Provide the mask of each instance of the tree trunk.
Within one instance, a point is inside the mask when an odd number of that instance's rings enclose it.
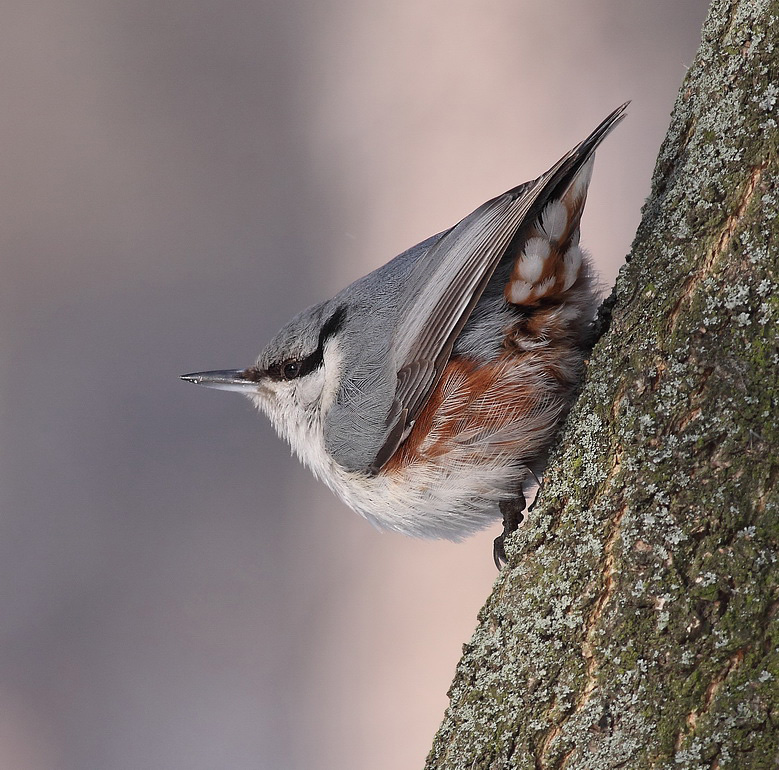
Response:
[[[449,694],[451,702],[427,760],[426,770],[661,768],[779,768],[779,488],[779,340],[779,158],[779,1],[714,0],[703,30],[701,47],[678,97],[634,246],[607,306],[613,308],[610,326],[593,351],[585,384],[549,466],[538,506],[508,544],[509,561],[479,617],[479,626],[465,650]]]

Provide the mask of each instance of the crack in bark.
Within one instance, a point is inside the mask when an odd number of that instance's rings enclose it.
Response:
[[[745,649],[741,648],[731,655],[727,660],[724,667],[710,682],[704,694],[701,707],[693,709],[685,718],[684,723],[688,729],[681,729],[677,735],[674,745],[675,751],[679,751],[685,739],[694,733],[698,720],[708,712],[716,694],[732,671],[736,670],[744,658]]]
[[[576,749],[576,745],[567,751],[553,764],[546,764],[545,757],[549,749],[562,732],[568,721],[583,710],[597,688],[597,674],[600,667],[595,655],[595,632],[605,610],[615,591],[615,549],[616,543],[621,534],[620,525],[628,504],[623,503],[613,517],[609,534],[605,541],[603,549],[604,558],[601,573],[603,585],[585,625],[586,630],[582,644],[582,656],[585,662],[585,682],[575,706],[555,725],[549,729],[539,748],[535,761],[536,770],[563,770]],[[611,472],[605,483],[616,475],[620,468],[619,453]]]
[[[769,163],[765,161],[753,168],[742,193],[735,211],[727,218],[714,246],[706,256],[699,269],[685,279],[678,298],[668,316],[666,327],[670,333],[674,329],[685,304],[689,301],[697,287],[711,272],[718,259],[728,246],[741,220],[753,198],[763,172]]]
[[[770,469],[764,487],[759,493],[756,498],[755,505],[756,510],[761,513],[765,510],[767,497],[771,493],[779,475],[779,464],[773,464]]]
[[[574,713],[580,711],[596,688],[597,663],[594,653],[594,639],[595,631],[604,611],[612,596],[615,588],[614,573],[615,556],[614,551],[617,540],[621,534],[620,524],[628,506],[624,502],[614,517],[611,531],[604,545],[604,551],[605,557],[601,573],[603,577],[603,590],[598,598],[587,622],[587,630],[582,645],[582,653],[586,663],[586,683],[582,693],[582,700],[577,706]]]

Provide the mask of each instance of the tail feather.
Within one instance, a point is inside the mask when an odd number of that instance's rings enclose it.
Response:
[[[582,251],[578,246],[580,222],[585,203],[595,155],[591,155],[562,190],[547,201],[531,226],[516,245],[516,254],[511,275],[504,289],[505,298],[510,303],[523,306],[533,306],[544,300],[554,299],[567,292],[575,285],[585,267]]]
[[[511,259],[514,254],[512,274],[503,289],[506,302],[520,306],[537,307],[539,303],[551,300],[565,301],[565,295],[586,279],[587,264],[579,245],[579,226],[591,177],[595,150],[612,129],[623,119],[628,102],[615,110],[583,141],[536,181],[544,186],[544,190],[530,214],[532,225],[521,229],[510,246],[506,256]]]

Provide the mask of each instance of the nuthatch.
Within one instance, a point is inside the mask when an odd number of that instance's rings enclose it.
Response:
[[[524,504],[523,485],[542,470],[557,429],[568,410],[581,377],[591,338],[598,295],[587,258],[579,246],[579,230],[596,148],[624,115],[626,104],[614,111],[585,139],[545,173],[483,204],[451,229],[423,241],[338,293],[294,317],[263,350],[256,363],[244,369],[201,372],[181,376],[192,383],[244,393],[267,415],[278,433],[288,441],[301,460],[351,507],[377,526],[416,536],[456,540],[487,525],[502,509],[505,533],[495,540],[494,556],[497,564],[505,560],[503,538],[517,527]]]

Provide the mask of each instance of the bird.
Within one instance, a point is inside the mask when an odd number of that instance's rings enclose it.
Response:
[[[580,245],[580,225],[597,147],[624,117],[629,101],[612,112],[584,139],[544,173],[484,203],[452,227],[417,244],[328,299],[299,313],[267,344],[253,364],[243,369],[202,371],[180,376],[187,382],[247,395],[306,466],[350,507],[378,527],[418,537],[459,540],[503,517],[503,532],[493,542],[493,557],[499,569],[506,561],[505,540],[523,521],[526,489],[543,472],[551,446],[578,390],[592,342],[600,289],[589,258]]]

